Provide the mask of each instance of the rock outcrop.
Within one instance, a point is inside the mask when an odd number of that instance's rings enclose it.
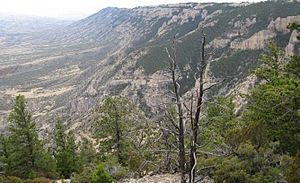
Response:
[[[292,56],[295,52],[295,45],[300,41],[297,39],[298,33],[296,30],[292,32],[288,45],[286,46],[285,51],[288,56]]]
[[[235,39],[235,40],[231,42],[230,47],[234,49],[249,50],[261,49],[265,48],[265,47],[269,40],[275,37],[276,35],[276,33],[270,30],[263,30],[261,31],[260,31],[249,38],[245,40],[243,40]]]
[[[285,18],[278,17],[275,21],[271,21],[267,28],[267,29],[259,31],[260,32],[256,33],[249,38],[245,40],[241,40],[237,39],[231,42],[231,48],[236,49],[248,50],[248,49],[252,50],[259,49],[263,49],[270,40],[276,37],[278,33],[281,33],[286,34],[290,32],[287,28],[287,26],[291,23],[296,22],[300,22],[300,16],[289,16]],[[294,35],[292,35],[289,46],[288,45],[287,50],[290,54],[293,49]]]

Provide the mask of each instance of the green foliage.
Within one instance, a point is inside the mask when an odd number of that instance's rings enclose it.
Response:
[[[165,68],[167,65],[168,64],[162,61],[163,60],[167,60],[168,58],[166,52],[164,51],[164,47],[160,46],[161,47],[154,47],[149,50],[148,54],[147,54],[138,60],[137,65],[137,67],[142,67],[147,75],[155,73],[155,72],[161,68]]]
[[[117,157],[111,157],[110,159],[103,163],[100,163],[105,166],[105,170],[116,180],[119,180],[126,177],[129,173],[129,168],[127,167],[121,166],[123,165],[119,164],[118,159]]]
[[[15,173],[12,175],[17,175],[24,178],[27,178],[35,172],[37,171],[37,166],[36,164],[39,153],[41,147],[41,143],[38,138],[38,135],[35,124],[31,119],[31,114],[26,110],[25,97],[20,95],[16,97],[15,104],[12,111],[9,116],[9,121],[10,141],[16,144],[12,146],[10,158],[14,159],[12,161],[14,168]]]
[[[300,109],[298,109],[296,113],[297,116],[300,117]]]
[[[244,50],[242,51],[231,51],[229,52],[227,57],[223,56],[225,55],[220,56],[220,60],[216,62],[211,62],[212,71],[215,77],[219,78],[237,76],[238,74],[241,79],[244,76],[248,76],[250,71],[248,70],[255,68],[257,65],[257,60],[261,51],[262,50]]]
[[[75,175],[71,178],[71,183],[89,183],[93,180],[91,180],[91,176],[94,171],[97,168],[93,165],[89,165],[84,167],[83,167],[81,171],[77,173],[73,174]]]
[[[300,139],[298,138],[300,134],[300,120],[296,113],[300,107],[300,78],[298,72],[300,68],[300,60],[298,55],[289,59],[284,57],[284,53],[273,43],[271,43],[267,54],[262,55],[262,66],[255,71],[255,74],[265,82],[265,83],[258,86],[252,91],[249,97],[249,104],[247,112],[244,116],[251,130],[251,125],[254,129],[251,134],[256,135],[257,133],[255,129],[260,129],[261,133],[260,134],[265,136],[264,138],[266,143],[268,140],[281,142],[278,150],[282,152],[288,152],[292,154],[296,153],[300,146]],[[254,142],[256,145],[261,146],[263,143]]]
[[[132,111],[133,107],[126,99],[122,98],[112,97],[107,97],[104,101],[100,107],[99,111],[101,115],[100,119],[97,123],[96,135],[97,139],[101,141],[100,146],[99,146],[103,161],[107,158],[107,154],[114,155],[118,158],[118,162],[123,165],[127,165],[128,153],[129,140],[127,135],[129,131],[130,120],[129,118]]]
[[[215,170],[214,176],[215,182],[226,182],[235,183],[244,182],[248,183],[265,182],[280,182],[284,180],[283,173],[285,168],[282,162],[282,158],[280,155],[276,155],[271,148],[262,148],[256,149],[250,142],[246,142],[241,144],[235,154],[224,158],[221,162],[216,165]]]
[[[55,153],[54,155],[56,160],[58,173],[64,178],[70,178],[71,174],[76,171],[78,170],[78,158],[77,153],[76,151],[77,147],[75,143],[75,139],[74,135],[71,131],[70,133],[66,134],[64,124],[60,121],[59,120],[56,124],[55,131],[55,145],[56,145],[55,149]]]
[[[299,135],[300,129],[300,123],[298,113],[300,102],[300,87],[299,66],[300,60],[298,55],[291,58],[286,58],[284,52],[279,49],[275,43],[271,42],[267,53],[261,56],[262,65],[254,72],[263,82],[254,89],[253,89],[248,97],[249,102],[246,109],[242,109],[240,117],[234,110],[234,106],[231,98],[227,99],[220,97],[215,102],[208,105],[207,118],[206,123],[209,125],[204,128],[204,132],[210,135],[209,138],[203,138],[205,144],[205,141],[219,142],[214,145],[224,150],[227,146],[231,147],[230,156],[215,158],[199,158],[199,168],[202,173],[214,176],[215,182],[282,182],[287,179],[291,182],[297,182],[299,177],[297,174],[299,163],[296,156],[294,163],[290,166],[290,157],[281,153],[295,154],[300,147]],[[284,177],[285,173],[288,176]]]
[[[297,183],[299,182],[300,172],[300,150],[299,150],[296,155],[293,162],[290,166],[287,173],[287,181],[290,183]]]
[[[18,177],[10,176],[5,177],[1,176],[0,177],[0,182],[3,183],[24,183],[24,181]]]
[[[96,170],[92,173],[91,178],[91,183],[113,183],[114,181],[114,180],[105,169],[104,165],[101,164],[97,166]]]
[[[44,178],[36,178],[32,180],[25,180],[24,183],[51,183],[52,181],[48,179]]]
[[[261,55],[260,60],[262,64],[262,65],[255,70],[255,75],[269,82],[276,82],[281,76],[280,74],[282,73],[285,65],[284,64],[285,59],[284,52],[277,46],[275,42],[271,41],[268,46],[268,47],[267,51],[263,54]]]
[[[9,116],[9,135],[5,141],[4,145],[5,149],[4,156],[4,161],[7,165],[5,174],[17,176],[23,178],[34,178],[38,176],[55,176],[55,164],[52,158],[49,153],[44,149],[42,141],[38,137],[38,133],[34,122],[32,121],[30,112],[26,110],[26,102],[24,96],[20,95],[16,97],[15,103],[11,112]]]
[[[209,104],[207,114],[207,122],[213,125],[214,125],[215,131],[222,136],[225,137],[228,130],[232,129],[236,124],[237,123],[235,120],[236,116],[235,111],[235,106],[233,103],[233,98],[218,97],[214,103]]]
[[[133,104],[126,99],[118,97],[108,97],[102,103],[99,110],[99,120],[96,122],[95,135],[99,143],[99,150],[100,162],[103,162],[107,166],[111,167],[113,171],[109,172],[115,179],[119,179],[129,173],[136,176],[141,176],[153,170],[153,165],[145,162],[152,160],[154,155],[147,151],[151,148],[151,144],[154,138],[153,133],[154,128],[148,124],[143,112],[139,111]]]
[[[37,174],[29,177],[34,177],[32,178],[39,177],[56,178],[58,177],[57,168],[55,160],[52,155],[50,151],[48,151],[43,148],[43,150],[41,150],[39,156],[41,157],[37,160],[37,164],[40,165],[38,169]]]
[[[200,175],[206,176],[213,177],[215,169],[216,166],[222,162],[222,158],[221,157],[213,156],[209,157],[205,156],[201,156],[197,157],[197,169]]]
[[[246,182],[247,176],[248,176],[242,161],[240,160],[236,157],[231,157],[233,158],[226,159],[215,169],[217,169],[214,175],[214,178],[216,182],[228,182],[233,183]]]
[[[9,138],[7,136],[1,135],[0,136],[0,173],[6,175],[10,172],[12,171],[12,164],[10,156],[11,146],[12,145],[9,141]]]
[[[0,182],[3,183],[52,183],[52,181],[46,178],[38,178],[23,180],[18,177],[11,176],[5,177],[0,176]]]
[[[208,104],[207,112],[207,116],[205,119],[205,125],[201,128],[203,128],[203,132],[201,135],[200,140],[203,144],[207,144],[206,146],[207,150],[212,150],[220,148],[227,149],[225,150],[230,151],[233,149],[237,148],[242,139],[240,135],[241,131],[241,122],[237,119],[237,115],[235,111],[235,106],[233,102],[233,97],[226,98],[224,97],[217,97],[216,101]]]
[[[248,101],[247,107],[236,113],[234,105],[231,98],[218,97],[213,103],[208,104],[207,115],[205,119],[200,141],[206,144],[205,150],[216,152],[223,151],[230,156],[221,157],[204,157],[200,156],[198,159],[198,167],[201,174],[213,176],[216,182],[283,182],[287,180],[290,182],[297,182],[299,178],[298,172],[299,158],[295,157],[291,166],[290,157],[286,154],[295,155],[300,146],[299,134],[300,130],[299,112],[300,106],[300,60],[299,56],[294,56],[290,58],[285,57],[285,53],[277,47],[275,43],[271,42],[267,52],[261,56],[262,65],[255,70],[255,75],[262,81],[260,85],[256,86],[247,97]]]

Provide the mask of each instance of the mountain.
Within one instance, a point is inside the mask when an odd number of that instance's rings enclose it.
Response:
[[[257,66],[258,57],[271,39],[275,40],[282,48],[287,50],[289,54],[300,51],[300,47],[296,42],[296,32],[290,33],[286,27],[291,22],[300,22],[300,2],[294,1],[269,1],[258,3],[224,4],[212,3],[201,4],[195,3],[175,4],[128,9],[114,8],[106,8],[84,19],[74,22],[59,22],[53,25],[51,29],[44,29],[44,26],[38,26],[27,29],[18,28],[12,29],[9,34],[0,32],[0,107],[0,123],[5,121],[15,95],[22,94],[29,98],[29,104],[40,127],[46,131],[52,128],[54,120],[60,117],[67,119],[71,129],[85,130],[92,119],[93,111],[101,100],[107,95],[122,95],[130,98],[151,117],[155,117],[162,103],[170,101],[169,93],[170,77],[167,68],[168,58],[164,48],[170,48],[174,35],[176,39],[177,59],[180,72],[181,91],[183,95],[194,89],[195,84],[194,75],[200,59],[202,29],[206,36],[206,58],[209,62],[208,73],[210,83],[217,82],[221,79],[225,81],[212,89],[208,96],[223,95],[234,92],[247,92],[257,81],[250,75],[250,71]],[[7,30],[7,25],[0,20],[0,30]],[[23,35],[26,29],[26,35],[18,38],[19,33]],[[49,25],[46,20],[44,25]]]

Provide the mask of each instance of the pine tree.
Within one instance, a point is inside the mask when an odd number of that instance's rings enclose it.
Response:
[[[7,175],[9,171],[10,172],[11,172],[11,168],[10,155],[10,144],[8,140],[9,140],[7,136],[1,135],[0,136],[0,176],[3,175]]]
[[[56,144],[55,153],[55,157],[57,165],[57,168],[58,172],[62,178],[70,178],[71,174],[76,171],[78,170],[78,158],[76,150],[77,150],[76,144],[75,142],[75,138],[72,132],[66,134],[64,124],[59,120],[56,124],[55,131],[55,146]]]
[[[101,114],[100,120],[96,123],[96,136],[99,141],[101,141],[100,146],[100,152],[103,154],[108,154],[116,156],[120,164],[126,166],[127,164],[126,160],[128,159],[127,149],[128,147],[128,141],[126,138],[126,134],[128,131],[129,121],[129,117],[132,110],[132,106],[126,99],[122,98],[113,97],[109,97],[104,100],[101,106],[99,111]],[[107,157],[103,157],[104,159]]]
[[[38,136],[35,124],[31,119],[31,115],[26,109],[26,104],[24,96],[19,95],[16,98],[15,104],[12,111],[9,116],[9,130],[11,134],[11,140],[15,143],[14,150],[11,152],[16,175],[20,177],[27,178],[32,174],[36,173],[37,169],[37,163],[36,165],[38,153],[40,149],[41,143],[38,139]]]
[[[213,150],[222,148],[225,152],[229,153],[238,146],[241,140],[238,133],[241,129],[242,125],[237,118],[237,114],[235,112],[235,106],[233,102],[233,97],[228,97],[218,96],[215,101],[208,104],[207,112],[205,120],[206,124],[203,129],[201,136],[201,141],[206,144],[206,148]]]
[[[8,174],[16,176],[23,178],[33,178],[39,176],[54,176],[55,172],[55,165],[52,158],[48,152],[44,150],[42,141],[38,138],[38,134],[36,126],[33,120],[32,120],[30,112],[26,108],[26,101],[24,96],[20,95],[16,97],[15,103],[11,112],[9,116],[9,134],[7,147],[9,147],[9,154],[7,158],[10,168]]]
[[[264,145],[263,141],[259,142],[261,137],[257,132],[260,129],[262,135],[267,136],[268,140],[281,142],[279,150],[282,152],[288,152],[291,154],[295,154],[300,146],[299,134],[300,130],[300,118],[296,115],[300,107],[300,79],[298,71],[300,70],[300,56],[295,56],[291,58],[285,58],[284,53],[277,47],[275,43],[271,43],[269,47],[269,52],[261,57],[263,63],[254,73],[265,82],[252,90],[249,99],[249,103],[248,110],[244,117],[249,122],[249,126],[252,126],[252,131],[254,136],[255,144],[260,147],[260,146]]]

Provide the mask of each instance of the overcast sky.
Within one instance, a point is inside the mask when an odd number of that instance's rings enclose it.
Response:
[[[97,12],[101,9],[109,6],[112,7],[123,7],[130,8],[138,6],[153,5],[173,3],[190,2],[196,2],[200,3],[205,2],[243,2],[247,0],[0,0],[0,14],[7,14],[28,15],[32,15],[52,17],[82,18],[91,14]],[[248,0],[250,2],[258,2],[262,0]]]

